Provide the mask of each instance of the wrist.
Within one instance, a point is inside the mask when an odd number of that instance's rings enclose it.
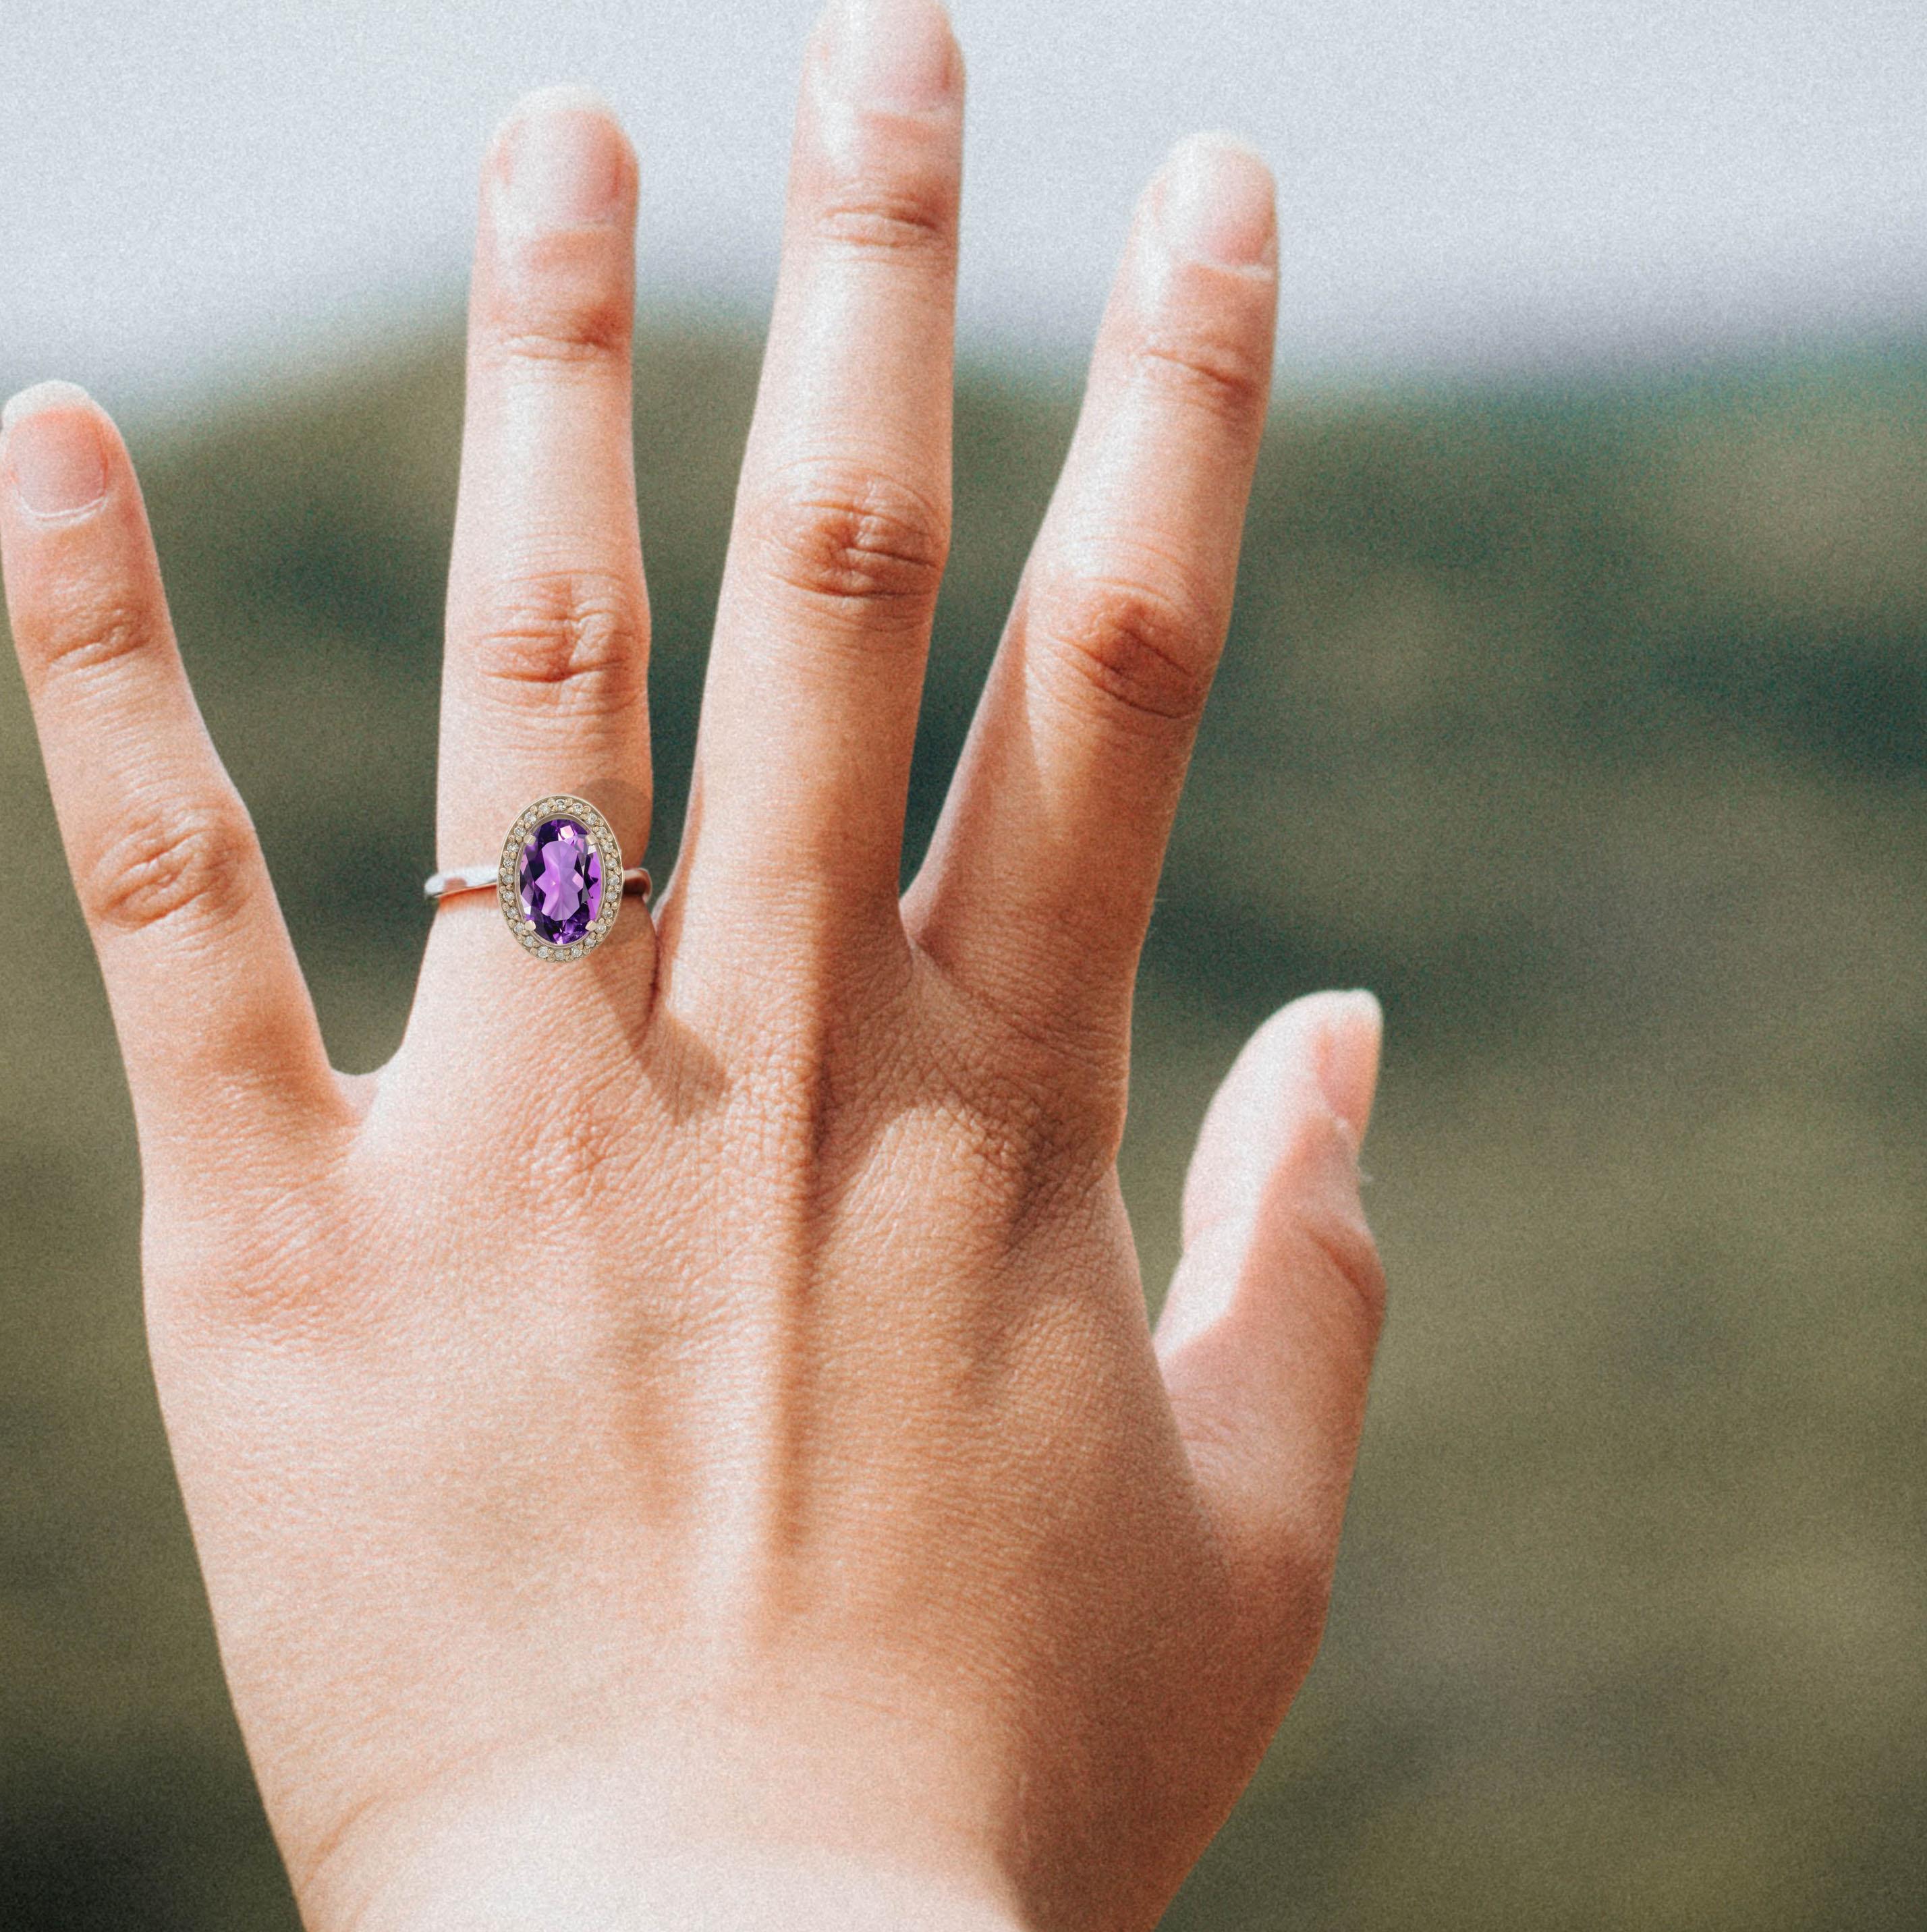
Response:
[[[971,1833],[958,1833],[905,1802],[901,1776],[872,1777],[868,1792],[822,1778],[803,1753],[793,1762],[785,1796],[767,1774],[715,1779],[697,1766],[669,1778],[638,1775],[632,1760],[585,1777],[585,1765],[502,1767],[423,1792],[410,1802],[369,1808],[295,1878],[304,1922],[315,1932],[1032,1932],[1015,1892]]]
[[[371,1901],[350,1922],[355,1932],[1029,1932],[1016,1913],[968,1891],[920,1874],[858,1866],[829,1856],[718,1847],[636,1863],[632,1868],[590,1871],[563,1858],[532,1858],[510,1874],[498,1870],[423,1872]],[[317,1928],[332,1932],[336,1921],[316,1919]]]

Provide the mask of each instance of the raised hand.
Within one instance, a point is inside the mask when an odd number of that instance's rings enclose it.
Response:
[[[1172,813],[1228,617],[1244,500],[1265,414],[1277,274],[1270,180],[1246,150],[1211,137],[1181,145],[1146,193],[1096,352],[1084,414],[926,864],[899,899],[899,844],[923,662],[948,536],[951,337],[962,124],[962,64],[934,0],[843,0],[811,43],[798,123],[781,281],[716,632],[686,843],[653,919],[634,896],[596,950],[551,963],[516,945],[489,891],[441,905],[404,1045],[379,1076],[334,1074],[248,819],[203,730],[177,657],[135,478],[113,427],[79,391],[49,384],[15,398],[0,448],[0,525],[10,610],[68,850],[119,1028],[141,1137],[149,1330],[166,1416],[248,1747],[308,1922],[314,1928],[1150,1925],[1242,1787],[1309,1664],[1319,1631],[1382,1303],[1355,1178],[1379,1046],[1369,997],[1321,994],[1286,1009],[1248,1046],[1211,1110],[1186,1190],[1184,1258],[1154,1340],[1117,1182],[1132,982]],[[595,801],[635,856],[649,831],[648,613],[632,491],[629,397],[635,160],[593,97],[551,92],[517,110],[485,166],[443,701],[439,862],[492,862],[523,806],[557,792]]]

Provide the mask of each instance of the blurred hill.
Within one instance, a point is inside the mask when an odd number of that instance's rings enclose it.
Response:
[[[1205,1099],[1244,1032],[1283,998],[1320,983],[1372,985],[1388,1004],[1389,1060],[1369,1160],[1394,1303],[1325,1655],[1253,1792],[1169,1915],[1171,1932],[1633,1932],[1918,1926],[1927,1910],[1927,1583],[1921,1448],[1927,1143],[1927,350],[1564,392],[1482,390],[1281,404],[1258,482],[1239,608],[1148,951],[1126,1175],[1151,1282],[1169,1272],[1182,1163]],[[0,1926],[11,1932],[257,1932],[295,1924],[233,1728],[146,1371],[137,1312],[137,1192],[131,1129],[104,1004],[76,913],[43,884],[53,832],[23,697],[0,676],[0,803],[14,830],[11,951],[0,979]],[[372,1066],[398,1040],[427,916],[439,632],[461,388],[452,330],[383,363],[135,436],[185,652],[214,732],[255,813],[338,1059]],[[657,633],[653,680],[663,802],[651,866],[671,864],[732,484],[755,376],[755,343],[734,325],[695,324],[649,335],[638,355],[638,466]],[[941,610],[911,815],[920,850],[1071,422],[1062,382],[994,368],[968,374],[959,400],[957,554]]]

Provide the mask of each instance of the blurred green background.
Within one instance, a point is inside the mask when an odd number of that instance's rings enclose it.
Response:
[[[1171,1910],[1171,1932],[1917,1927],[1927,1921],[1927,1578],[1920,1446],[1927,1119],[1927,349],[1904,347],[1548,387],[1462,387],[1283,400],[1259,478],[1238,611],[1146,956],[1126,1175],[1150,1282],[1169,1273],[1182,1165],[1206,1098],[1246,1032],[1284,998],[1320,984],[1369,984],[1387,1004],[1389,1054],[1367,1165],[1394,1297],[1327,1646],[1297,1710],[1238,1814]],[[270,1932],[295,1922],[230,1718],[146,1372],[137,1305],[137,1180],[128,1109],[98,979],[65,885],[23,697],[0,676],[0,777],[11,943],[0,995],[0,1926],[24,1932]],[[185,652],[215,734],[254,811],[338,1059],[371,1067],[398,1040],[427,918],[439,625],[461,394],[455,329],[437,326],[374,362],[134,431]],[[657,632],[654,685],[664,801],[652,865],[670,864],[756,341],[731,319],[696,316],[647,331],[638,356],[638,464]],[[921,848],[1070,425],[1076,385],[1062,370],[978,367],[959,403],[957,552],[938,626],[911,832]]]

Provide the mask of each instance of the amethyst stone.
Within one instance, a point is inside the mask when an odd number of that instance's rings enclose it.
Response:
[[[600,910],[604,884],[601,856],[584,826],[573,818],[560,815],[541,822],[524,843],[517,884],[521,907],[542,940],[558,946],[569,946],[584,937]]]

